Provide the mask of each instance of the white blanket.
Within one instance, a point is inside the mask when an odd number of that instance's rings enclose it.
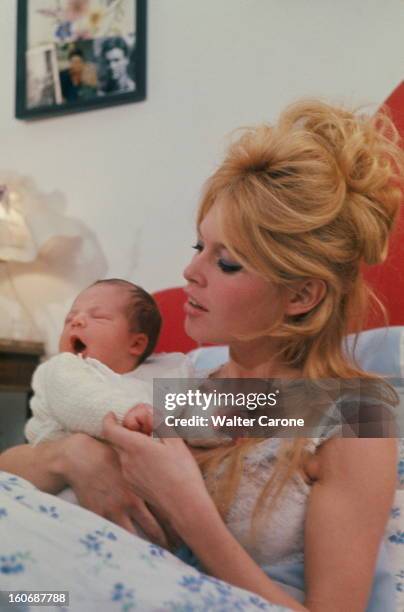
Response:
[[[193,366],[188,358],[180,353],[165,354],[153,356],[132,372],[122,375],[116,373],[97,360],[90,358],[85,359],[70,353],[61,353],[38,367],[34,374],[32,385],[34,395],[31,401],[32,418],[27,422],[25,433],[27,440],[33,444],[62,437],[69,433],[80,432],[97,437],[101,435],[103,417],[112,410],[121,423],[127,410],[139,403],[153,403],[153,378],[189,378],[195,375]]]

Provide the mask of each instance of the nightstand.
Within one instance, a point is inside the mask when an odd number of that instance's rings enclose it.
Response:
[[[44,353],[44,347],[43,343],[4,339],[0,339],[0,391],[10,391],[29,392],[32,375],[39,362],[41,357]]]
[[[6,448],[24,442],[23,428],[30,408],[28,404],[30,395],[32,374],[39,363],[41,357],[44,353],[44,345],[39,342],[32,342],[0,338],[0,452]]]

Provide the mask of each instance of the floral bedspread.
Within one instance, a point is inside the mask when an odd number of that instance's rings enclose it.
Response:
[[[220,612],[267,611],[277,612],[288,609],[281,606],[269,604],[260,597],[198,572],[163,549],[131,534],[110,522],[79,507],[39,491],[25,480],[4,472],[0,473],[0,591],[69,591],[69,607],[46,607],[47,610],[69,610],[75,612],[128,612],[134,610],[164,612],[189,612],[216,611]],[[0,602],[0,610],[38,610],[42,608],[19,605],[7,608],[4,593]]]
[[[136,610],[162,612],[200,612],[282,611],[288,608],[267,603],[260,597],[198,572],[163,549],[130,534],[107,520],[58,498],[39,491],[29,482],[5,472],[0,472],[0,591],[69,591],[70,599],[69,608],[47,606],[47,610],[62,610],[74,612],[127,612]],[[386,542],[395,580],[397,610],[404,610],[404,439],[401,439],[398,469],[398,486],[386,534]],[[4,597],[0,595],[0,610],[31,610],[28,606],[6,607]],[[40,609],[32,606],[33,611]]]

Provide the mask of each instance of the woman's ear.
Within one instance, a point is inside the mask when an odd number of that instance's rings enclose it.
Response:
[[[285,313],[288,315],[297,315],[307,313],[320,303],[326,295],[327,289],[327,285],[325,281],[320,279],[307,279],[303,281],[297,282],[294,288],[288,288],[286,291],[286,302]]]
[[[131,355],[138,356],[140,357],[145,351],[147,347],[149,340],[147,335],[143,333],[139,333],[135,332],[137,333],[133,333],[132,340],[129,351]]]

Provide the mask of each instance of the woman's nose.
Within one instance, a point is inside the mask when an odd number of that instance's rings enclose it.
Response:
[[[200,256],[196,255],[193,258],[183,271],[183,275],[186,281],[203,286],[207,285],[206,284],[206,276],[204,273],[202,263],[199,258]]]

